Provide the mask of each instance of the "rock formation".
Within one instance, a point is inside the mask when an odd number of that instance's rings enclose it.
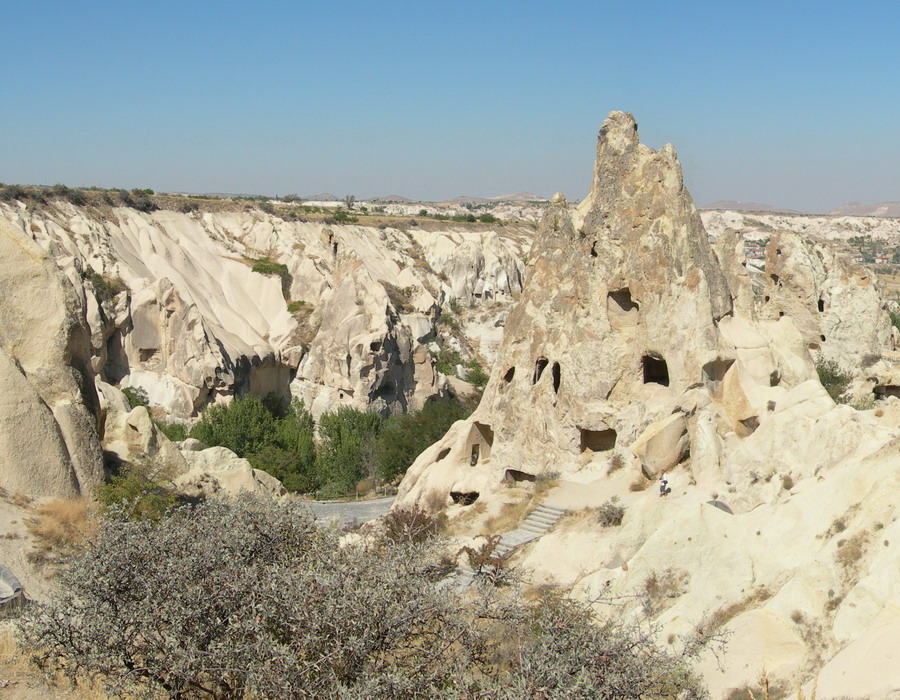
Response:
[[[0,224],[0,294],[4,300],[0,307],[0,482],[0,486],[10,492],[65,497],[89,491],[103,480],[104,473],[98,433],[98,402],[91,369],[89,335],[83,308],[72,286],[49,257],[32,240]]]
[[[62,200],[41,204],[26,202],[0,205],[0,220],[20,237],[34,240],[57,264],[82,298],[90,328],[90,364],[104,382],[146,390],[152,406],[161,407],[173,419],[190,422],[207,403],[226,401],[241,393],[293,395],[304,400],[317,414],[345,405],[386,413],[414,409],[445,390],[443,377],[434,371],[432,357],[438,348],[440,311],[450,302],[494,311],[460,326],[463,339],[471,326],[472,338],[463,347],[490,360],[499,338],[495,326],[512,296],[520,291],[529,236],[510,226],[498,231],[399,229],[285,221],[254,208],[187,213],[164,210],[148,213],[125,207],[76,206]],[[264,260],[263,273],[253,271],[258,260]]]
[[[512,561],[535,580],[572,587],[575,595],[620,597],[619,615],[654,618],[665,644],[698,630],[735,632],[722,675],[709,658],[703,669],[715,697],[754,683],[762,669],[789,683],[821,673],[820,693],[842,694],[856,682],[875,693],[900,684],[895,665],[853,668],[862,644],[896,644],[899,515],[888,494],[898,486],[900,403],[888,393],[873,411],[835,404],[818,381],[813,360],[820,356],[862,367],[864,356],[886,357],[892,342],[884,304],[868,271],[791,232],[772,233],[763,277],[744,266],[743,241],[726,231],[712,247],[684,185],[673,147],[655,152],[639,143],[633,117],[613,112],[600,129],[594,178],[589,197],[573,213],[559,194],[545,215],[532,250],[525,290],[507,318],[504,336],[479,408],[420,456],[402,482],[397,505],[443,506],[458,531],[485,535],[543,492],[544,503],[571,511],[552,531],[515,553]],[[621,526],[602,524],[596,512],[615,497],[625,512]],[[664,499],[647,486],[666,472],[671,490]]]

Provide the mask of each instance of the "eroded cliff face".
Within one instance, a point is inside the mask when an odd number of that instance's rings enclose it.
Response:
[[[53,261],[32,240],[0,224],[0,337],[0,487],[11,493],[68,497],[89,492],[103,480],[104,472],[98,432],[99,405],[90,363],[89,333],[82,304]]]
[[[426,231],[285,221],[260,210],[144,213],[128,208],[78,206],[58,201],[40,205],[20,202],[0,205],[0,218],[12,231],[42,247],[68,278],[88,313],[90,348],[85,358],[98,376],[114,385],[144,388],[152,404],[176,419],[190,421],[209,402],[227,401],[242,393],[293,395],[303,399],[316,415],[343,405],[386,413],[414,409],[445,390],[445,378],[433,369],[433,356],[445,340],[491,361],[498,339],[495,329],[512,298],[521,291],[530,236],[526,229]],[[466,311],[455,340],[437,327],[451,300]],[[284,284],[278,275],[253,272],[254,261],[262,259],[284,265],[290,276]]]
[[[684,185],[673,147],[655,152],[639,143],[633,117],[613,112],[600,129],[591,195],[573,213],[559,195],[546,214],[533,247],[525,289],[511,313],[480,407],[419,457],[401,484],[398,505],[442,506],[459,532],[484,535],[535,497],[536,480],[556,479],[544,502],[571,511],[553,531],[519,551],[512,560],[539,582],[560,584],[589,599],[604,594],[621,601],[618,614],[651,617],[662,626],[661,641],[702,628],[735,632],[724,676],[709,659],[703,667],[716,697],[757,680],[761,667],[793,683],[822,671],[839,693],[846,692],[848,672],[863,678],[844,652],[861,639],[892,643],[884,620],[896,620],[900,548],[892,544],[900,529],[897,506],[875,493],[900,486],[900,401],[884,397],[873,411],[835,404],[818,381],[813,358],[837,359],[860,370],[872,355],[868,372],[889,366],[893,342],[883,301],[868,271],[789,231],[771,235],[764,276],[746,268],[742,240],[731,232],[720,236],[713,249]],[[621,526],[605,527],[595,513],[611,500],[625,508]],[[665,472],[672,490],[663,498],[647,486]],[[900,681],[876,670],[868,689]]]

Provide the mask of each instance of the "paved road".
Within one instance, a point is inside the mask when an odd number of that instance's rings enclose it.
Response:
[[[354,501],[304,502],[306,506],[310,508],[317,518],[338,520],[342,526],[354,522],[360,524],[372,520],[386,513],[394,501],[394,497]]]

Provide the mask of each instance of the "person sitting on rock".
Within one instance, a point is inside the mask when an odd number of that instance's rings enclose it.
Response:
[[[667,495],[671,492],[671,488],[669,488],[667,474],[663,473],[660,478],[660,497],[663,497]]]

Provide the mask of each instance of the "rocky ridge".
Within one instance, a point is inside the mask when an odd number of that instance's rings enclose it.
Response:
[[[536,481],[560,479],[544,503],[573,513],[513,559],[535,581],[572,587],[575,595],[624,601],[617,614],[653,618],[665,643],[700,629],[734,633],[722,674],[710,656],[703,671],[715,697],[754,683],[762,669],[787,683],[819,677],[819,693],[886,696],[900,685],[895,663],[858,663],[862,648],[897,648],[900,521],[890,495],[900,477],[900,401],[892,397],[897,384],[876,386],[894,370],[896,342],[876,280],[865,268],[794,232],[782,231],[770,237],[763,280],[746,268],[743,235],[722,228],[713,246],[683,183],[680,166],[671,145],[656,152],[640,144],[632,116],[612,112],[599,131],[594,179],[589,197],[573,212],[558,195],[544,217],[531,253],[525,289],[508,316],[502,342],[479,408],[420,456],[402,483],[397,505],[441,503],[458,530],[479,535],[533,497]],[[817,379],[815,358],[832,358],[854,367],[873,407],[866,411],[834,403]],[[621,526],[604,527],[597,510],[609,502],[622,505]],[[670,487],[664,498],[645,488],[664,473]]]
[[[262,211],[144,212],[125,207],[99,209],[58,200],[42,205],[21,202],[0,205],[0,223],[46,253],[68,279],[85,310],[90,340],[89,365],[103,381],[119,386],[145,389],[152,405],[172,419],[190,422],[207,403],[225,401],[242,393],[290,395],[303,399],[316,415],[342,404],[386,413],[414,409],[445,390],[445,379],[433,369],[433,357],[445,341],[468,355],[490,361],[497,338],[496,328],[510,299],[521,291],[529,232],[515,227],[473,230],[451,225],[444,231],[288,222]],[[438,323],[452,300],[463,311],[451,334]]]

